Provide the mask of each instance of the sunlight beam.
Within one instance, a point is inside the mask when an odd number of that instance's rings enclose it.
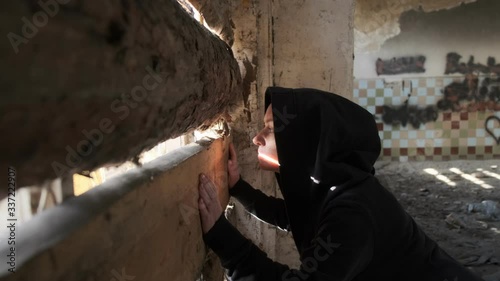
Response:
[[[494,187],[490,185],[472,175],[464,173],[459,169],[457,168],[450,168],[450,171],[461,176],[463,178],[469,181],[486,189],[491,189]]]
[[[485,170],[481,169],[476,169],[479,171],[485,174],[486,175],[500,180],[500,174],[499,174]]]
[[[280,166],[279,162],[277,162],[279,161],[275,159],[271,157],[270,157],[267,155],[259,153],[258,156],[269,162],[278,166]]]
[[[439,174],[439,173],[436,169],[430,168],[426,168],[428,169],[424,169],[424,173],[425,172],[436,177],[439,180],[444,182],[450,186],[456,186],[456,183],[454,182],[444,175]]]

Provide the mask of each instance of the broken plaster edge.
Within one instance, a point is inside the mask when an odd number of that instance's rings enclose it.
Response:
[[[354,48],[355,54],[363,54],[379,52],[384,44],[389,40],[401,34],[400,23],[401,16],[405,13],[411,11],[419,11],[426,13],[430,13],[445,10],[450,10],[457,7],[477,2],[477,0],[459,0],[455,2],[451,1],[447,4],[430,2],[430,3],[410,3],[401,9],[397,16],[381,25],[378,28],[371,32],[365,33],[354,25]]]

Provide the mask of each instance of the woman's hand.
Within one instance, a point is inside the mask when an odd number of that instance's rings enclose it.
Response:
[[[229,143],[229,150],[228,171],[228,187],[231,188],[236,184],[240,177],[239,167],[238,163],[237,156],[233,143]]]
[[[208,232],[219,218],[222,214],[222,208],[220,204],[216,188],[213,182],[204,174],[200,174],[199,192],[200,196],[198,201],[201,221],[202,225],[202,230],[204,234]]]

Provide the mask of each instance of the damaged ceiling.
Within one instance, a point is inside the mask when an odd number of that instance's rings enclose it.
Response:
[[[354,34],[355,40],[355,53],[365,53],[378,51],[385,41],[399,34],[400,30],[399,21],[400,17],[404,12],[412,10],[420,10],[425,12],[429,12],[453,8],[465,4],[475,2],[478,0],[356,0],[355,20],[354,18],[355,26]]]

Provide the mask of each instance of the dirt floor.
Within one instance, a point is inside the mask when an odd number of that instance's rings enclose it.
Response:
[[[500,203],[500,164],[499,160],[479,161],[420,162],[397,163],[379,162],[376,166],[378,178],[397,198],[429,236],[451,255],[464,264],[481,275],[488,281],[500,280],[500,204],[497,206],[498,218],[478,212],[468,212],[468,203],[479,203],[484,200],[491,200]]]

